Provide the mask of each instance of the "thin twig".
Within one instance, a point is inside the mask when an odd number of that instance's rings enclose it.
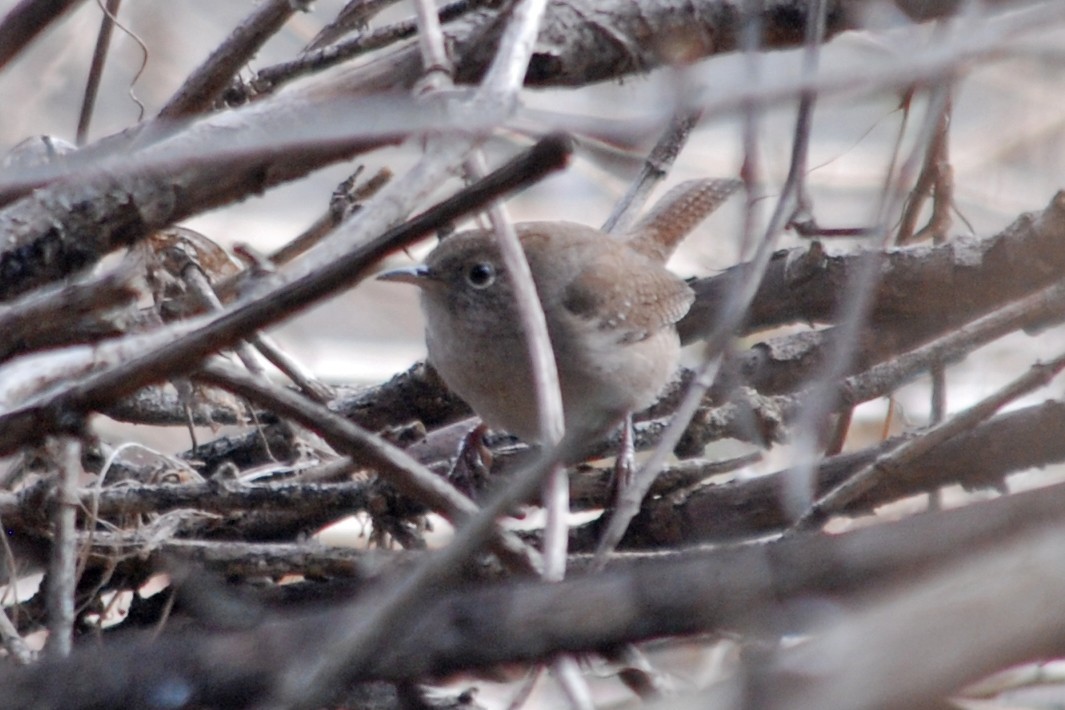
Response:
[[[909,463],[941,443],[987,419],[1003,406],[1037,388],[1046,385],[1065,368],[1065,355],[1061,355],[1045,363],[1036,363],[1027,372],[998,391],[928,430],[917,438],[906,442],[861,470],[816,501],[796,522],[794,529],[807,529],[819,524],[827,517],[870,489],[880,476],[890,476],[893,470]]]
[[[421,80],[424,90],[433,91],[452,88],[452,80],[454,72],[454,66],[447,54],[440,21],[435,3],[428,0],[415,0],[414,5],[417,13],[418,31],[418,42],[421,54],[424,74]]]
[[[341,678],[366,664],[406,611],[416,607],[419,600],[454,574],[455,570],[491,537],[496,518],[518,501],[525,500],[554,468],[558,466],[567,452],[558,447],[549,449],[537,462],[517,478],[476,516],[460,528],[455,538],[442,552],[427,559],[414,572],[372,605],[369,613],[352,620],[351,626],[323,644],[321,651],[316,657],[294,667],[282,677],[278,698],[282,704],[298,704],[303,707],[312,706]],[[496,58],[473,100],[466,106],[467,110],[499,110],[500,105],[509,106],[521,85],[530,59],[539,21],[545,5],[544,0],[523,0],[514,8],[512,18],[504,32]]]
[[[941,82],[931,89],[926,116],[916,137],[917,143],[909,158],[900,165],[896,174],[886,176],[874,223],[880,238],[880,251],[865,251],[857,269],[847,283],[834,339],[811,385],[807,389],[808,399],[795,429],[796,457],[799,463],[784,488],[785,503],[799,516],[810,505],[813,492],[811,485],[814,468],[826,442],[825,427],[829,414],[839,405],[834,399],[839,379],[850,366],[858,346],[861,328],[867,321],[882,272],[883,252],[890,242],[890,233],[886,226],[897,213],[918,164],[938,124],[942,103],[947,95],[947,87]]]
[[[17,664],[25,666],[33,663],[36,659],[36,653],[30,649],[8,616],[6,609],[0,608],[0,642]]]
[[[400,0],[349,0],[337,14],[333,21],[323,27],[302,52],[302,54],[318,49],[334,42],[348,32],[359,29],[365,28],[371,19],[385,9],[397,3]]]
[[[680,440],[714,381],[722,353],[728,348],[734,333],[744,318],[755,295],[771,256],[795,205],[799,178],[794,158],[805,150],[795,145],[792,166],[776,208],[749,264],[749,271],[741,289],[730,295],[723,313],[706,343],[700,364],[681,403],[661,440],[626,489],[610,519],[597,547],[595,569],[601,569],[606,565],[609,555],[616,547],[662,467]],[[823,0],[817,0],[808,7],[806,52],[816,52],[824,31]],[[797,127],[804,125],[803,111],[799,111]],[[797,145],[802,139],[798,132],[795,139]],[[800,98],[808,95],[800,92]]]
[[[194,298],[198,306],[209,312],[218,312],[223,309],[223,305],[212,288],[209,279],[199,264],[190,259],[181,271],[181,276],[185,281],[189,292]],[[234,346],[234,351],[248,370],[256,375],[261,377],[265,376],[265,369],[251,350],[246,340],[240,340]]]
[[[601,228],[603,232],[610,234],[626,232],[634,222],[636,217],[656,186],[665,178],[702,114],[697,109],[672,116],[666,129],[644,161],[637,176],[631,183],[626,193],[616,204]]]
[[[949,154],[949,130],[952,112],[952,96],[947,95],[935,131],[927,148],[924,162],[907,199],[894,242],[900,245],[906,245],[931,236],[934,243],[942,243],[951,224],[950,213],[953,206],[953,180]],[[928,223],[918,231],[916,225],[923,206],[930,194],[933,198],[932,215]]]
[[[331,388],[316,378],[291,356],[285,353],[271,338],[257,331],[234,346],[234,351],[248,370],[259,377],[265,377],[265,370],[249,347],[249,343],[265,358],[293,381],[306,395],[319,402],[327,402],[336,395]],[[182,274],[199,303],[208,312],[220,312],[224,307],[199,263],[191,260],[182,270]]]
[[[294,419],[323,436],[336,448],[371,466],[403,492],[418,500],[458,525],[478,512],[476,505],[442,478],[437,476],[399,449],[360,428],[317,403],[303,399],[290,391],[257,379],[230,367],[214,363],[203,366],[197,378],[257,402],[277,413]],[[497,549],[509,563],[524,569],[534,569],[539,566],[535,555],[511,533],[500,533]]]
[[[409,221],[382,234],[303,277],[290,280],[268,292],[237,302],[219,314],[189,321],[170,342],[121,364],[91,375],[37,401],[31,401],[0,416],[0,451],[7,452],[43,436],[56,428],[60,411],[84,412],[107,404],[159,379],[195,369],[204,355],[230,345],[238,339],[340,289],[352,286],[366,276],[381,257],[472,210],[476,210],[498,195],[535,180],[565,164],[570,150],[568,141],[558,136],[549,136],[518,157],[485,178]]]
[[[528,355],[538,416],[538,440],[547,449],[555,447],[563,438],[565,426],[558,372],[544,314],[529,265],[512,222],[504,205],[497,200],[489,206],[488,213],[511,285]],[[515,5],[496,58],[479,89],[485,99],[510,106],[521,87],[541,19],[546,9],[546,0],[526,0]],[[544,532],[542,577],[549,581],[560,581],[565,575],[568,539],[569,490],[565,467],[559,464],[546,476],[541,498],[547,511]],[[452,87],[453,66],[444,49],[444,39],[434,6],[427,0],[418,0],[419,39],[426,75],[423,80],[427,89],[437,90]],[[553,665],[555,675],[575,708],[590,708],[590,693],[571,658],[561,657]],[[481,177],[487,168],[482,151],[474,149],[465,161],[467,172],[473,178]]]
[[[48,570],[47,597],[49,635],[45,651],[53,657],[65,657],[71,653],[74,620],[74,599],[77,581],[76,574],[77,537],[75,527],[78,502],[77,487],[82,468],[80,440],[72,436],[64,436],[57,441],[58,455],[58,481],[54,500],[52,552]]]
[[[573,655],[562,655],[551,664],[552,672],[561,687],[568,702],[568,706],[573,710],[594,710],[596,705],[593,700],[591,691],[581,672],[578,662]]]
[[[378,50],[411,37],[418,31],[416,19],[410,18],[328,46],[315,48],[303,53],[296,59],[260,69],[248,83],[256,96],[265,95],[300,77],[323,70],[372,51]],[[440,22],[448,22],[458,18],[488,0],[457,0],[438,8]],[[242,98],[251,98],[241,85],[235,84],[230,87],[229,93]]]
[[[301,3],[290,0],[268,0],[255,7],[251,14],[239,25],[185,81],[159,112],[158,117],[164,120],[173,120],[201,112],[211,107],[233,77],[300,7]]]
[[[809,146],[813,120],[813,112],[818,96],[816,92],[807,91],[800,94],[795,126],[792,152],[787,182],[795,182],[795,201],[794,210],[788,219],[788,225],[812,220],[812,202],[808,192],[807,182]],[[807,5],[806,26],[806,36],[803,53],[803,76],[814,77],[819,73],[820,57],[820,45],[824,40],[826,22],[827,0],[813,0]]]
[[[291,354],[287,352],[271,337],[261,332],[250,337],[249,341],[262,356],[293,381],[299,389],[316,401],[325,403],[332,400],[336,395],[334,389],[318,378]]]
[[[362,170],[362,165],[335,190],[328,209],[309,227],[291,241],[272,253],[269,258],[274,265],[279,266],[289,262],[310,249],[341,224],[343,220],[362,207],[361,203],[376,194],[392,177],[392,172],[386,168],[382,168],[364,183],[356,183],[356,179]]]
[[[82,147],[86,142],[90,124],[107,55],[114,26],[114,18],[117,14],[121,4],[121,0],[107,0],[107,4],[103,11],[100,28],[91,63],[76,130],[76,144]]]

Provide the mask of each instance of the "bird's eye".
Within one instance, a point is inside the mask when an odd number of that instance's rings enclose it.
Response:
[[[478,262],[469,267],[466,276],[467,282],[473,287],[477,289],[483,289],[489,287],[494,283],[496,276],[496,272],[492,264],[485,262]]]

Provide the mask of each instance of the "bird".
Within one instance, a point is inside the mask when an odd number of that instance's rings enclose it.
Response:
[[[695,295],[685,281],[667,269],[665,263],[683,238],[742,184],[737,180],[704,180],[686,181],[672,190],[634,227],[619,238],[575,222],[552,220],[514,224],[541,303],[556,362],[566,434],[589,438],[604,435],[630,413],[651,405],[677,370],[680,348],[676,324],[690,308]],[[472,229],[445,237],[420,265],[386,271],[378,279],[417,285],[425,318],[428,359],[450,389],[468,403],[485,424],[517,436],[528,443],[539,443],[539,420],[531,367],[510,279],[491,229]]]

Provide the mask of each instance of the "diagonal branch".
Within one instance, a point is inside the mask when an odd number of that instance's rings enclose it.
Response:
[[[495,197],[533,181],[564,164],[569,154],[569,142],[558,136],[550,136],[487,177],[404,224],[386,232],[309,275],[282,284],[265,293],[241,300],[217,314],[189,321],[173,341],[157,347],[130,361],[104,370],[0,416],[0,450],[10,451],[51,431],[61,430],[86,412],[101,407],[142,387],[174,374],[187,373],[197,367],[199,358],[228,346],[253,331],[290,315],[295,311],[337,291],[355,285],[385,255],[410,243],[436,228],[482,206]]]

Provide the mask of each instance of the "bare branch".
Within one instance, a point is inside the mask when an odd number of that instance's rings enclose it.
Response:
[[[11,9],[0,22],[0,68],[6,65],[9,61],[20,53],[24,47],[31,43],[35,37],[52,23],[61,19],[63,15],[76,7],[82,0],[23,0]]]
[[[349,287],[365,276],[381,257],[495,197],[561,166],[568,156],[568,143],[556,135],[543,140],[527,153],[494,172],[486,178],[403,225],[387,232],[308,276],[285,283],[263,295],[242,300],[218,314],[190,321],[176,339],[129,361],[93,374],[40,401],[29,403],[0,416],[0,449],[9,451],[53,430],[74,413],[101,407],[165,376],[189,372],[199,366],[196,359],[227,346],[247,334],[343,287]]]
[[[204,111],[210,107],[240,68],[268,41],[300,7],[300,3],[293,0],[266,0],[254,10],[184,83],[159,112],[158,119],[173,120]]]

